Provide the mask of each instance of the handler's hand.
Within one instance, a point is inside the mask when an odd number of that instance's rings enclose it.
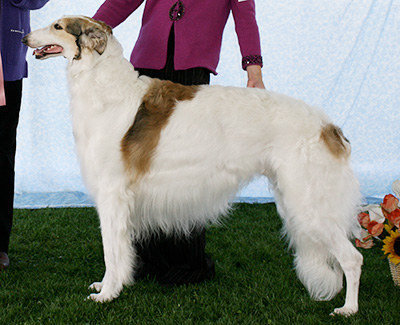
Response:
[[[246,67],[246,69],[248,77],[247,87],[254,88],[258,88],[265,89],[265,87],[262,79],[261,66],[257,65],[251,65]]]

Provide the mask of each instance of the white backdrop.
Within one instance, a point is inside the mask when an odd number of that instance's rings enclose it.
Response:
[[[353,166],[360,180],[363,196],[370,198],[380,198],[390,191],[391,182],[400,176],[400,0],[256,0],[257,16],[261,37],[264,62],[263,75],[267,88],[299,98],[324,109],[342,129],[353,145]],[[23,101],[19,127],[16,169],[16,207],[77,206],[90,204],[81,178],[75,153],[68,107],[68,96],[65,72],[66,62],[63,58],[35,61],[31,56],[32,50],[28,50],[29,78],[25,80]],[[241,58],[231,16],[225,29],[218,76],[212,78],[212,84],[232,85],[242,87],[246,85],[246,74],[241,69]],[[63,15],[76,14],[93,15],[102,2],[101,0],[51,0],[44,8],[31,14],[31,25],[33,30],[44,26]],[[138,34],[143,6],[113,31],[124,47],[124,54],[128,58]],[[237,195],[239,200],[260,201],[271,200],[266,179],[257,179]]]

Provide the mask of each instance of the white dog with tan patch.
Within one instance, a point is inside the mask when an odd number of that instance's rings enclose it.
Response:
[[[22,42],[37,49],[34,53],[39,60],[61,55],[68,59],[68,74],[71,97],[71,110],[74,134],[84,180],[96,203],[101,225],[106,271],[102,281],[90,286],[100,293],[90,295],[91,299],[100,302],[110,301],[118,296],[125,285],[132,283],[136,262],[136,254],[133,242],[143,240],[151,232],[178,233],[184,235],[195,227],[215,222],[229,210],[230,203],[239,189],[257,175],[267,176],[274,191],[278,210],[284,222],[284,230],[295,253],[295,265],[298,276],[313,298],[321,300],[331,299],[342,289],[344,272],[347,283],[346,301],[343,307],[335,309],[334,313],[349,315],[358,311],[358,295],[362,258],[349,239],[358,234],[359,226],[356,217],[360,196],[358,183],[350,166],[350,145],[341,132],[322,111],[293,98],[263,90],[216,86],[184,86],[139,75],[123,56],[122,48],[106,24],[81,16],[68,16],[60,19],[45,28],[29,33]]]

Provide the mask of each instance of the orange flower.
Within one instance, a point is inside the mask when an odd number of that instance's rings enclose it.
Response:
[[[373,240],[368,240],[364,242],[363,242],[358,239],[356,239],[356,247],[367,249],[368,249],[374,246],[374,244]]]
[[[397,209],[399,206],[399,201],[396,197],[391,194],[389,194],[385,196],[382,204],[381,205],[382,208],[388,213],[390,213]]]
[[[370,223],[370,218],[368,213],[362,212],[358,214],[358,221],[362,227],[367,228],[368,228],[368,224]]]
[[[387,215],[388,220],[392,222],[397,228],[400,228],[399,226],[400,224],[400,209],[395,209],[395,210],[388,214]]]
[[[384,224],[379,223],[375,221],[371,221],[368,225],[368,232],[373,236],[378,236],[382,233],[384,228]]]

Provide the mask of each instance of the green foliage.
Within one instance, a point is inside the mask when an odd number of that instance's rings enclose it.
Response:
[[[330,312],[344,303],[344,291],[330,302],[317,302],[310,299],[306,291],[297,278],[293,269],[292,258],[280,234],[281,222],[273,204],[237,204],[229,217],[219,226],[210,227],[207,233],[207,251],[216,263],[216,278],[206,283],[179,287],[162,287],[151,281],[142,281],[124,290],[118,299],[110,303],[98,304],[84,299],[90,292],[87,288],[92,282],[101,280],[104,272],[100,231],[96,211],[91,208],[25,210],[15,210],[15,219],[10,250],[11,266],[9,270],[0,274],[0,324],[285,324],[398,324],[399,312],[400,290],[393,285],[387,261],[380,259],[381,252],[372,250],[362,251],[365,258],[360,293],[360,313],[350,318],[328,316]]]

